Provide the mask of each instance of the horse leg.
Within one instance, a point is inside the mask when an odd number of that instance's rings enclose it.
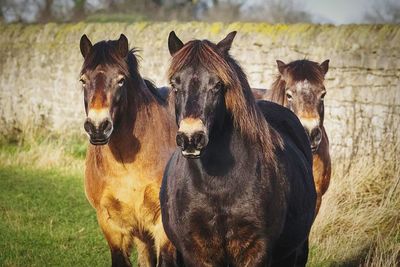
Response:
[[[129,232],[122,231],[120,228],[108,222],[107,217],[99,211],[98,216],[98,221],[101,228],[110,248],[112,261],[112,267],[131,267],[130,258],[129,260],[132,242],[132,238]]]
[[[306,266],[306,264],[308,260],[309,246],[309,242],[307,237],[307,240],[304,241],[303,245],[298,248],[297,251],[297,255],[296,262],[295,266],[298,267],[302,267]]]
[[[134,237],[134,243],[137,251],[138,259],[137,257],[138,265],[138,266],[143,267],[151,267],[156,266],[156,254],[155,256],[153,245],[148,243],[144,242],[138,238]]]
[[[294,251],[294,252],[287,256],[285,258],[278,261],[273,261],[271,267],[290,267],[297,266],[296,263],[297,255],[297,251]]]
[[[183,260],[179,257],[178,253],[175,248],[172,244],[171,242],[167,242],[161,247],[158,262],[157,267],[176,267],[183,266]]]
[[[322,193],[317,191],[316,207],[315,210],[315,217],[316,217],[319,211],[321,205],[322,199]]]
[[[156,224],[154,226],[152,230],[152,232],[155,242],[155,246],[157,253],[157,266],[159,267],[163,266],[165,267],[180,266],[178,262],[177,261],[177,256],[175,247],[172,244],[166,235],[162,222],[161,217],[160,217]]]

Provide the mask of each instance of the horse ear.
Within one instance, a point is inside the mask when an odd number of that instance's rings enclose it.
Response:
[[[118,46],[118,50],[120,54],[122,57],[126,57],[129,52],[129,48],[128,41],[127,37],[123,34],[121,34],[119,39],[118,40],[117,44]]]
[[[330,60],[328,59],[326,60],[320,64],[320,66],[324,74],[325,76],[326,74],[327,73],[329,68],[329,64]]]
[[[80,50],[83,57],[84,59],[88,55],[93,45],[92,44],[88,37],[87,37],[85,33],[81,38],[80,41]]]
[[[276,60],[277,66],[280,73],[281,74],[283,75],[284,73],[285,67],[286,69],[286,65],[283,61],[279,60]]]
[[[217,48],[223,53],[225,53],[229,51],[231,47],[233,40],[237,33],[237,31],[232,31],[234,32],[229,33],[226,37],[217,44]]]
[[[182,41],[178,38],[174,31],[171,31],[168,38],[168,45],[169,51],[171,55],[172,56],[181,49],[184,45]]]

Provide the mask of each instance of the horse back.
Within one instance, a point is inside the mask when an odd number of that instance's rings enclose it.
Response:
[[[310,143],[309,139],[301,123],[296,115],[288,109],[280,105],[269,101],[261,100],[257,102],[257,103],[267,121],[280,135],[284,135],[291,139],[291,140],[296,146],[303,154],[308,162],[308,163],[312,164],[313,161]]]
[[[316,194],[312,171],[313,158],[308,137],[302,125],[296,115],[288,109],[278,104],[267,101],[258,101],[258,105],[263,113],[268,123],[281,137],[283,141],[283,150],[276,152],[278,161],[283,175],[286,179],[289,193],[287,197],[288,204],[287,214],[284,229],[276,244],[274,255],[274,264],[280,265],[279,260],[287,257],[287,253],[294,250],[293,245],[302,243],[309,234],[309,230],[313,221],[316,201]]]

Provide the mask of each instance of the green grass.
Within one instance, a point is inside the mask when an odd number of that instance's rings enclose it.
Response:
[[[55,171],[43,171],[32,169],[9,167],[0,167],[0,174],[0,232],[0,266],[110,266],[108,247],[97,224],[94,210],[87,202],[84,194],[82,177],[74,175],[68,175]]]

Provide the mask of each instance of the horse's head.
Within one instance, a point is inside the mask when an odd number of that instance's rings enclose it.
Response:
[[[324,116],[324,99],[326,92],[324,84],[324,79],[329,67],[329,59],[320,64],[306,60],[302,60],[294,61],[288,64],[281,61],[277,60],[278,69],[285,88],[284,105],[293,111],[297,115],[310,138],[312,152],[317,150],[322,138],[322,133],[321,128],[323,124]]]
[[[93,45],[85,34],[82,36],[80,42],[80,48],[84,61],[81,73],[80,81],[81,81],[84,93],[84,103],[87,118],[84,123],[84,128],[90,139],[91,144],[96,145],[100,145],[107,144],[118,121],[119,114],[127,107],[127,84],[129,81],[129,69],[127,59],[129,53],[128,42],[127,38],[121,34],[120,38],[115,41],[102,41]]]
[[[210,131],[222,115],[225,107],[224,102],[225,85],[223,72],[217,68],[218,65],[226,65],[227,63],[223,61],[224,54],[229,50],[236,32],[232,32],[224,39],[217,44],[214,44],[206,40],[201,41],[197,40],[191,41],[184,45],[174,32],[170,32],[168,43],[170,53],[173,57],[169,73],[170,82],[175,96],[176,121],[179,128],[176,138],[177,145],[181,147],[183,156],[190,158],[196,158],[200,157],[202,151],[208,144]]]

